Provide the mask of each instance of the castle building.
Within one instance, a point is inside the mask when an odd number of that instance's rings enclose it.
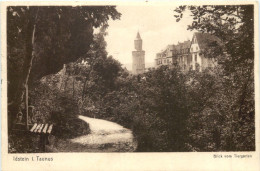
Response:
[[[134,43],[135,51],[132,51],[132,60],[133,58],[132,67],[132,73],[135,74],[141,74],[145,72],[145,51],[142,50],[142,40],[138,31],[135,41],[134,39]]]
[[[208,33],[194,33],[192,40],[192,41],[189,40],[182,43],[178,43],[177,45],[168,45],[165,50],[161,52],[156,54],[156,57],[155,62],[156,68],[162,65],[167,65],[170,67],[174,67],[178,66],[183,70],[185,71],[190,70],[196,70],[201,71],[204,69],[214,67],[217,63],[216,59],[211,57],[208,57],[204,52],[208,50],[212,44],[221,44],[221,41],[215,36]]]

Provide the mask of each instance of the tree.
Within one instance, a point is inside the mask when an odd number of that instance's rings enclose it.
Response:
[[[90,45],[90,49],[87,54],[82,59],[86,60],[90,68],[90,72],[86,75],[85,80],[86,78],[85,83],[88,78],[88,81],[94,83],[93,86],[86,87],[86,82],[85,84],[83,89],[84,95],[84,97],[86,93],[94,94],[103,96],[105,94],[110,91],[116,90],[115,89],[115,82],[117,78],[122,70],[121,64],[111,56],[108,56],[106,49],[107,44],[105,40],[105,36],[107,35],[105,26],[104,28],[103,26],[98,33],[94,35],[94,39],[92,44]]]
[[[24,56],[23,69],[22,67],[20,78],[17,85],[16,89],[16,93],[15,93],[13,98],[14,102],[13,103],[15,114],[18,112],[18,105],[19,107],[22,102],[24,93],[24,91],[28,83],[29,76],[31,69],[33,57],[33,45],[35,42],[36,20],[37,21],[39,9],[38,7],[34,8],[27,8],[27,11],[22,8],[18,10],[16,12],[16,10],[10,7],[8,11],[12,13],[13,16],[17,16],[21,17],[22,14],[24,16],[23,20],[26,24],[24,30],[25,28],[24,35],[24,44],[25,42],[24,49]],[[8,28],[11,31],[13,25],[10,24]],[[21,33],[21,31],[17,25],[18,29],[18,35],[20,31]],[[10,40],[10,36],[8,36],[8,40]],[[20,15],[17,12],[18,11],[20,12]],[[12,55],[8,57],[12,58]],[[7,16],[10,17],[10,14]],[[10,20],[13,21],[15,20]],[[12,54],[11,52],[10,55]]]
[[[89,46],[93,39],[93,27],[108,26],[107,22],[110,18],[118,20],[121,14],[117,12],[114,6],[88,6],[66,7],[25,7],[17,6],[15,7],[8,7],[7,16],[7,25],[8,31],[7,36],[8,58],[8,79],[9,83],[8,88],[8,101],[11,106],[8,107],[13,116],[18,112],[22,103],[24,88],[28,83],[28,79],[33,82],[45,75],[57,72],[62,68],[63,64],[76,60],[85,54],[89,50]]]
[[[222,40],[223,44],[223,50],[220,54],[215,48],[211,53],[219,54],[214,56],[218,58],[219,69],[214,71],[218,80],[214,83],[222,88],[218,90],[221,95],[215,94],[216,100],[214,104],[220,107],[218,108],[211,108],[211,116],[218,111],[225,111],[225,113],[219,112],[223,115],[227,115],[222,127],[225,131],[221,133],[222,138],[225,138],[226,145],[222,146],[222,150],[250,150],[254,149],[254,71],[253,67],[254,61],[254,5],[217,6],[213,5],[207,5],[203,6],[181,6],[175,9],[177,23],[183,16],[185,10],[189,10],[193,19],[192,23],[188,27],[189,30],[197,30],[203,32],[214,34]],[[247,139],[247,143],[243,143],[243,139]]]

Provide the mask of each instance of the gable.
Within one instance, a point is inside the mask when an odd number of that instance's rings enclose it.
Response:
[[[217,37],[211,34],[207,33],[195,33],[193,38],[198,44],[200,49],[206,49],[213,45],[220,45],[222,44],[221,40]]]

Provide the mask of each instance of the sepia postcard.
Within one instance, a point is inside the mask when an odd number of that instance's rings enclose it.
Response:
[[[258,11],[259,5],[257,1],[145,1],[53,1],[1,2],[1,139],[2,170],[129,170],[185,170],[228,170],[255,171],[260,170],[259,131],[259,20]]]

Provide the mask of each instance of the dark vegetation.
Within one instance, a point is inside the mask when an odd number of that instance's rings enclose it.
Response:
[[[12,152],[17,152],[16,147],[25,145],[27,143],[23,142],[24,136],[13,136],[12,128],[14,123],[18,121],[17,112],[23,112],[23,118],[22,122],[24,122],[25,108],[25,87],[29,86],[29,105],[34,105],[35,109],[34,111],[35,115],[33,119],[34,122],[46,123],[47,122],[56,123],[54,134],[63,137],[70,137],[75,134],[72,128],[76,131],[80,131],[79,134],[84,134],[88,129],[88,125],[83,123],[79,124],[76,117],[77,107],[76,102],[73,97],[66,94],[66,91],[60,91],[55,85],[48,82],[39,82],[41,78],[47,75],[56,73],[62,69],[64,64],[79,60],[90,50],[90,45],[93,41],[93,34],[94,28],[102,27],[105,28],[108,26],[107,21],[110,19],[119,19],[120,15],[116,10],[114,6],[79,6],[75,7],[63,6],[42,7],[30,6],[11,6],[7,8],[7,63],[8,71],[7,75],[8,79],[8,128],[9,144],[14,145],[8,149]],[[23,152],[28,152],[31,150],[25,147]]]
[[[66,38],[65,34],[60,35],[65,37],[69,45],[63,45],[64,41],[60,41],[61,37],[57,38],[60,42],[57,46],[61,48],[59,52],[52,49],[47,53],[46,48],[34,54],[46,54],[38,56],[39,60],[53,61],[52,66],[58,60],[57,66],[51,74],[47,64],[43,64],[39,69],[35,55],[35,70],[32,64],[32,82],[30,90],[30,101],[35,107],[38,112],[34,119],[43,122],[53,122],[61,126],[56,128],[55,136],[62,138],[73,138],[72,133],[84,134],[88,132],[87,126],[77,121],[76,114],[105,119],[116,122],[132,130],[138,142],[138,151],[152,152],[156,151],[255,151],[255,112],[254,89],[254,43],[253,6],[202,6],[181,6],[175,10],[177,20],[181,19],[185,10],[191,10],[194,21],[188,28],[210,33],[219,37],[223,43],[220,47],[212,44],[204,53],[218,58],[219,65],[201,72],[196,71],[182,72],[180,68],[176,67],[172,69],[164,66],[157,69],[151,70],[142,75],[134,76],[121,67],[120,63],[107,54],[106,49],[105,34],[105,27],[101,27],[100,32],[93,36],[93,41],[86,38],[89,42],[89,46],[83,45],[86,50],[79,55],[74,51],[68,52],[61,49],[70,46],[79,44],[73,44],[74,38]],[[13,94],[16,86],[15,82],[19,75],[19,70],[15,71],[12,63],[8,61],[8,102],[12,105],[15,100]],[[23,68],[17,62],[25,57],[18,57],[15,52],[19,50],[23,52],[22,45],[9,45],[8,60],[15,59],[16,68]],[[112,6],[111,9],[112,13],[106,13],[108,9],[104,9],[105,14],[111,14],[114,19],[118,14]],[[16,146],[18,151],[25,150],[14,145],[10,134],[9,141],[12,149]],[[75,32],[80,38],[81,33],[81,23]],[[61,69],[63,64],[67,64],[65,68],[57,74],[53,74]],[[53,59],[53,56],[63,58],[67,60]],[[79,17],[75,11],[71,20],[74,21],[73,17]],[[50,32],[50,40],[54,45],[56,41],[51,41]],[[17,77],[11,75],[17,73]],[[39,47],[44,46],[39,43]],[[61,54],[57,56],[56,52]],[[89,7],[84,10],[88,11]]]
[[[166,67],[162,67],[158,69],[148,72],[143,75],[146,79],[139,82],[136,76],[127,75],[118,77],[117,84],[117,88],[103,96],[100,100],[93,99],[93,105],[99,108],[94,117],[102,118],[114,121],[132,129],[135,136],[138,142],[138,147],[137,151],[233,151],[247,151],[254,150],[254,100],[252,96],[247,96],[247,106],[244,106],[246,111],[243,115],[239,116],[238,113],[240,107],[237,103],[238,96],[237,91],[232,84],[233,80],[228,78],[223,75],[223,69],[217,68],[213,70],[200,73],[193,71],[184,73],[178,69],[170,69]],[[100,91],[96,88],[91,94],[92,97]],[[252,85],[251,90],[254,90]]]

